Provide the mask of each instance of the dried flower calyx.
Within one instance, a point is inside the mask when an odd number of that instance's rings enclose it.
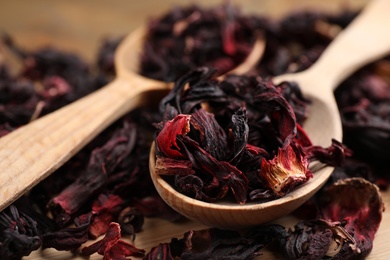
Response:
[[[362,178],[348,178],[336,182],[323,190],[316,200],[319,205],[318,219],[303,221],[298,224],[290,231],[288,236],[281,240],[280,246],[288,259],[320,259],[326,257],[332,257],[332,259],[351,259],[364,258],[371,252],[373,244],[373,240],[378,229],[384,209],[384,205],[379,190],[376,186]]]
[[[317,160],[333,165],[341,163],[344,156],[344,147],[335,140],[331,147],[326,149],[312,145],[296,118],[294,108],[287,100],[295,100],[297,104],[297,98],[301,96],[299,109],[301,113],[305,102],[297,87],[288,89],[288,82],[275,87],[271,82],[248,76],[231,76],[220,82],[213,78],[213,71],[207,68],[200,68],[189,73],[178,80],[173,90],[161,101],[160,108],[165,113],[165,119],[159,126],[156,142],[157,150],[156,173],[162,175],[173,175],[176,188],[183,193],[195,198],[210,202],[225,198],[231,194],[237,203],[244,204],[248,199],[269,199],[283,196],[313,176],[308,168],[310,161]]]
[[[104,238],[82,249],[82,254],[87,255],[91,255],[97,253],[104,256],[104,259],[111,260],[122,259],[126,259],[127,256],[144,256],[144,250],[136,248],[136,247],[120,239],[121,237],[121,231],[120,227],[118,223],[110,223],[109,228]]]

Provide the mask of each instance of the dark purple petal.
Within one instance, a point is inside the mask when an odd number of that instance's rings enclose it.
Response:
[[[178,140],[186,153],[187,156],[192,163],[193,163],[194,167],[209,175],[214,177],[223,185],[227,185],[232,192],[237,202],[241,204],[245,203],[247,198],[248,181],[245,175],[239,170],[234,166],[227,162],[223,161],[219,161],[214,158],[203,149],[195,142],[185,136],[179,136]]]
[[[214,157],[218,160],[222,160],[226,157],[227,141],[225,132],[215,119],[214,115],[205,111],[201,109],[193,113],[191,117],[190,123],[193,128],[198,131],[199,137],[199,141],[203,149],[204,149]]]

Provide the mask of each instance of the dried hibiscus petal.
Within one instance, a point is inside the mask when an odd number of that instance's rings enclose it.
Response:
[[[353,239],[355,243],[346,243],[341,245],[341,249],[334,259],[358,258],[365,257],[371,252],[375,235],[379,227],[384,209],[384,205],[378,187],[362,178],[349,178],[338,181],[329,187],[321,195],[320,199],[321,211],[324,219],[332,221],[337,221],[341,222],[343,227]]]
[[[213,183],[206,188],[207,184],[199,177],[194,175],[190,175],[188,176],[176,176],[175,181],[175,185],[179,191],[186,195],[194,198],[200,200],[210,202],[214,202],[218,199],[226,196],[228,190],[227,186],[219,187],[219,182],[213,177]],[[211,187],[215,189],[219,188],[216,195],[214,191],[210,193],[210,189]]]
[[[59,194],[51,200],[50,205],[52,211],[56,214],[58,223],[66,224],[67,219],[84,205],[99,191],[107,184],[108,177],[114,173],[114,172],[128,156],[134,148],[135,144],[135,129],[130,123],[125,122],[123,128],[119,128],[103,146],[95,149],[91,154],[86,171],[79,175],[76,181],[75,181],[67,187]]]
[[[92,214],[86,213],[88,214],[82,215],[74,220],[76,227],[69,227],[60,229],[56,231],[46,233],[43,236],[42,248],[48,248],[52,247],[58,250],[73,250],[78,248],[89,239],[88,232],[92,217]]]
[[[246,110],[241,108],[232,115],[231,139],[232,147],[231,156],[230,154],[229,162],[234,165],[238,163],[241,159],[241,155],[245,152],[248,144],[249,128],[246,114]]]
[[[104,256],[104,259],[111,260],[126,259],[127,256],[143,256],[145,250],[139,249],[132,245],[121,240],[120,241],[121,235],[121,230],[119,224],[113,222],[109,224],[109,228],[104,238],[82,249],[82,253],[85,255],[91,255],[96,252],[99,254]]]
[[[215,70],[207,67],[199,67],[189,72],[182,77],[178,78],[173,89],[160,101],[160,112],[166,113],[165,112],[168,105],[173,107],[182,114],[189,114],[195,112],[200,107],[208,102],[217,103],[226,105],[228,102],[228,98],[224,92],[221,89],[216,78],[214,78]]]
[[[92,238],[96,238],[103,234],[105,234],[108,229],[110,223],[116,219],[122,209],[124,203],[123,199],[118,196],[111,194],[107,195],[102,193],[98,198],[92,205],[92,212],[94,216],[92,223],[91,223],[89,232]]]
[[[247,177],[238,169],[236,167],[225,161],[218,161],[203,149],[199,145],[198,143],[189,138],[185,136],[179,136],[178,139],[179,142],[186,154],[186,155],[192,163],[194,167],[211,176],[216,178],[220,182],[219,187],[227,186],[232,192],[237,202],[241,204],[245,203],[247,199],[248,181]]]
[[[352,151],[346,147],[340,142],[334,139],[332,139],[332,145],[326,148],[318,146],[309,146],[304,149],[307,154],[308,160],[311,161],[317,160],[328,165],[337,166],[341,166],[345,163],[345,159],[346,157],[350,157],[352,155]]]
[[[130,235],[131,235],[134,241],[135,238],[135,233],[140,232],[144,223],[144,215],[137,208],[133,207],[127,207],[121,211],[118,217],[118,222],[120,225],[123,234]]]
[[[334,249],[336,251],[340,242],[348,241],[349,237],[342,230],[339,223],[331,223],[321,220],[310,221],[300,222],[294,226],[294,229],[289,231],[289,235],[279,241],[284,255],[287,259],[322,259],[327,256],[330,257],[334,255]]]
[[[325,188],[316,199],[319,210],[319,215],[317,220],[308,220],[298,223],[279,244],[287,258],[292,259],[321,259],[325,257],[332,257],[332,259],[358,259],[366,257],[372,249],[374,237],[380,223],[384,209],[384,205],[378,189],[376,186],[362,178],[346,178],[338,181]]]
[[[18,210],[15,206],[12,205],[0,213],[0,259],[19,259],[30,254],[32,251],[36,250],[40,247],[42,242],[38,232],[37,225],[36,221],[26,215],[22,213],[20,214]]]
[[[294,112],[291,106],[272,83],[268,81],[263,81],[258,83],[258,94],[254,98],[254,104],[258,106],[258,108],[264,111],[268,116],[270,120],[271,125],[271,129],[277,132],[274,134],[281,144],[283,146],[288,145],[292,140],[295,136],[297,131],[296,124],[296,117]]]
[[[226,147],[227,145],[226,134],[222,128],[215,119],[213,114],[209,113],[202,109],[199,109],[191,115],[190,126],[195,129],[199,135],[199,141],[203,149],[210,153],[212,156],[218,160],[223,160],[226,156]]]
[[[160,151],[170,158],[183,158],[183,154],[179,151],[180,149],[177,144],[176,137],[178,135],[183,135],[187,134],[190,130],[190,126],[189,122],[191,117],[190,115],[186,115],[180,114],[170,121],[166,123],[156,139],[156,143],[159,151]]]
[[[296,145],[289,145],[284,148],[280,148],[277,155],[272,160],[267,160],[263,158],[259,175],[265,185],[270,188],[273,192],[279,196],[283,196],[297,186],[305,182],[312,177],[312,173],[308,168],[308,161],[302,148]]]

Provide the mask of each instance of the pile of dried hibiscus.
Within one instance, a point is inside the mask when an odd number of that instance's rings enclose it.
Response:
[[[121,118],[92,141],[67,163],[17,201],[0,213],[0,259],[19,259],[40,248],[77,251],[84,255],[101,254],[106,259],[126,259],[130,256],[150,259],[250,259],[261,254],[261,249],[266,246],[280,258],[297,259],[347,259],[367,256],[371,250],[384,208],[377,186],[387,187],[389,178],[382,166],[390,132],[389,108],[390,104],[390,82],[389,57],[365,67],[341,84],[335,92],[343,122],[345,137],[342,144],[335,140],[329,150],[312,146],[300,126],[306,117],[309,103],[302,95],[298,86],[287,82],[275,87],[266,77],[305,69],[313,63],[336,34],[352,20],[356,12],[344,11],[337,15],[311,11],[304,11],[292,14],[278,21],[258,16],[245,16],[229,5],[207,10],[195,6],[175,9],[168,14],[151,22],[150,41],[146,42],[142,66],[142,75],[169,81],[176,80],[175,89],[161,101],[159,109],[141,108]],[[182,220],[181,216],[168,207],[158,196],[149,177],[148,165],[149,151],[156,129],[159,134],[156,140],[160,153],[173,158],[159,157],[157,168],[161,171],[186,170],[187,174],[175,178],[179,186],[198,198],[213,201],[231,191],[239,204],[248,200],[270,199],[281,196],[312,174],[306,171],[291,184],[270,190],[265,183],[268,177],[267,171],[275,161],[271,158],[279,153],[279,157],[294,154],[289,163],[302,156],[304,162],[316,159],[337,166],[334,174],[322,190],[295,213],[303,220],[292,229],[274,224],[255,227],[247,233],[216,229],[190,230],[181,239],[173,238],[171,242],[158,245],[148,253],[121,239],[136,239],[136,233],[142,230],[145,217],[162,217],[171,221]],[[0,137],[101,87],[113,78],[112,55],[121,38],[104,42],[95,65],[89,65],[76,55],[46,48],[35,52],[26,52],[13,43],[11,37],[3,36],[1,42],[21,60],[22,68],[15,76],[4,63],[0,63]],[[251,73],[245,76],[230,76],[220,82],[214,78],[242,61],[259,31],[267,40],[267,47],[263,59]],[[210,171],[223,173],[227,166],[233,174],[221,177],[223,185],[216,187],[214,182],[195,175]],[[103,235],[103,238],[88,246],[82,244]],[[191,158],[191,164],[177,162],[184,156]],[[179,127],[164,130],[169,121]]]

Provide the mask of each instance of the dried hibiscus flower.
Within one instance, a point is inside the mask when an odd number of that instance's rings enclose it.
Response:
[[[318,206],[318,213],[317,220],[306,220],[299,223],[290,231],[288,236],[281,240],[280,244],[284,252],[288,259],[320,259],[326,257],[332,257],[332,259],[357,259],[364,258],[371,252],[375,235],[379,227],[384,209],[384,205],[379,190],[376,186],[362,178],[346,178],[338,181],[323,189],[316,199]]]
[[[213,202],[232,195],[238,204],[245,204],[248,199],[270,199],[281,197],[313,176],[308,167],[310,162],[316,160],[332,165],[342,164],[345,152],[341,143],[334,141],[331,147],[323,148],[312,145],[306,133],[297,121],[294,108],[301,112],[300,120],[303,120],[307,103],[297,86],[285,82],[276,86],[269,81],[247,76],[231,76],[220,82],[214,78],[213,70],[203,67],[189,73],[178,80],[173,90],[161,101],[160,108],[165,115],[164,121],[159,124],[156,139],[157,154],[156,173],[162,175],[174,175],[174,186],[181,192],[196,199]]]
[[[0,259],[19,259],[30,254],[32,251],[36,250],[40,247],[42,242],[40,236],[36,221],[30,217],[25,214],[19,212],[15,206],[11,205],[9,208],[1,212],[0,213]]]

